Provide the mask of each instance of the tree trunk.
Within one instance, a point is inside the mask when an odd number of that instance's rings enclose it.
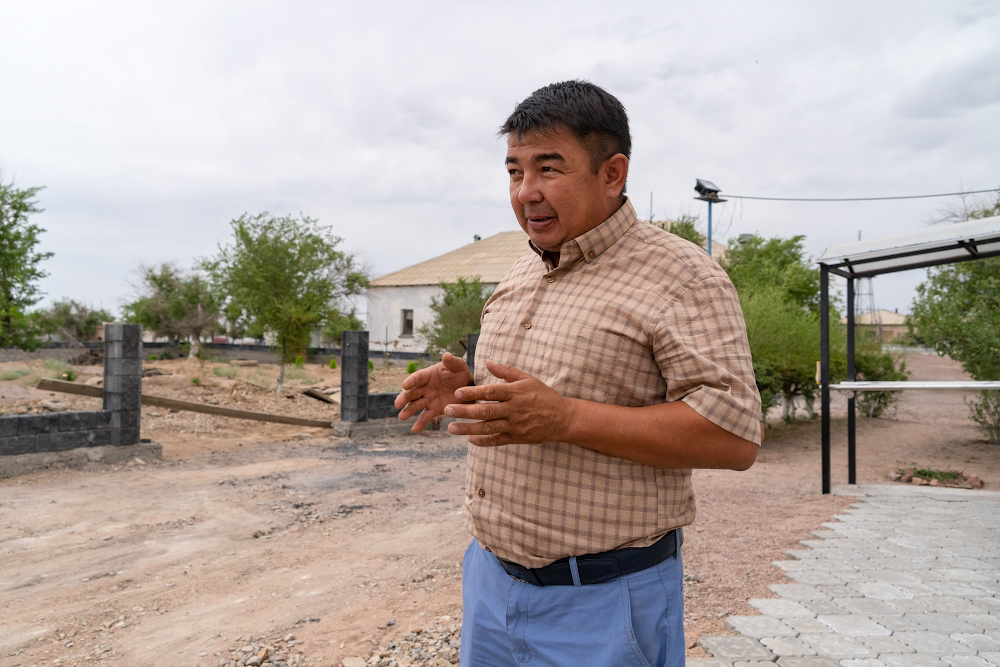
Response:
[[[200,351],[200,336],[196,335],[192,335],[190,338],[191,344],[188,358],[189,360],[198,358]]]

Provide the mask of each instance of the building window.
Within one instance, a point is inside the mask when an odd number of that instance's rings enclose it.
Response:
[[[402,309],[402,317],[401,336],[413,336],[413,309]]]

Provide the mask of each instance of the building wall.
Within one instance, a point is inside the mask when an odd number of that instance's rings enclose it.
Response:
[[[434,315],[430,308],[432,298],[442,296],[442,290],[437,285],[432,286],[386,286],[369,288],[367,295],[367,328],[369,332],[369,345],[371,350],[383,351],[388,328],[388,351],[421,352],[425,351],[425,343],[417,337],[416,332],[422,325],[432,323]],[[405,309],[413,310],[414,320],[414,336],[402,336],[402,312]],[[497,286],[494,282],[487,285],[491,290]]]

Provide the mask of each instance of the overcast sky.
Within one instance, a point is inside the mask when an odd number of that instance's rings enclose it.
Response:
[[[46,302],[65,296],[115,310],[129,297],[137,265],[172,261],[185,268],[229,239],[229,221],[245,212],[304,213],[328,225],[380,275],[516,226],[508,201],[503,144],[495,131],[517,102],[545,83],[573,78],[589,78],[620,98],[630,114],[634,143],[628,187],[640,216],[648,217],[651,191],[655,218],[705,213],[705,204],[692,200],[695,177],[710,179],[730,194],[791,197],[855,197],[935,193],[1000,186],[1000,5],[995,0],[922,2],[600,2],[492,3],[170,2],[0,2],[0,167],[20,187],[41,186],[42,247],[56,254],[46,265]],[[752,231],[768,236],[806,235],[806,249],[817,256],[828,245],[923,229],[947,200],[871,203],[731,202],[715,212],[717,241]],[[876,278],[874,289],[877,306],[907,310],[921,272]]]

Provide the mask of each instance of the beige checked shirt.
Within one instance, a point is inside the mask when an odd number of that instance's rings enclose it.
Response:
[[[562,245],[558,266],[551,266],[533,245],[515,263],[484,307],[475,364],[477,385],[501,382],[486,371],[485,360],[509,364],[534,376],[564,396],[624,406],[646,406],[680,399],[708,420],[746,440],[760,444],[760,405],[742,313],[734,287],[723,270],[699,247],[638,219],[629,201],[602,225]],[[696,513],[689,469],[657,469],[561,441],[539,445],[469,446],[465,515],[468,528],[481,544],[500,557],[528,567],[541,567],[561,558],[631,546],[648,546],[672,528],[691,524]]]

